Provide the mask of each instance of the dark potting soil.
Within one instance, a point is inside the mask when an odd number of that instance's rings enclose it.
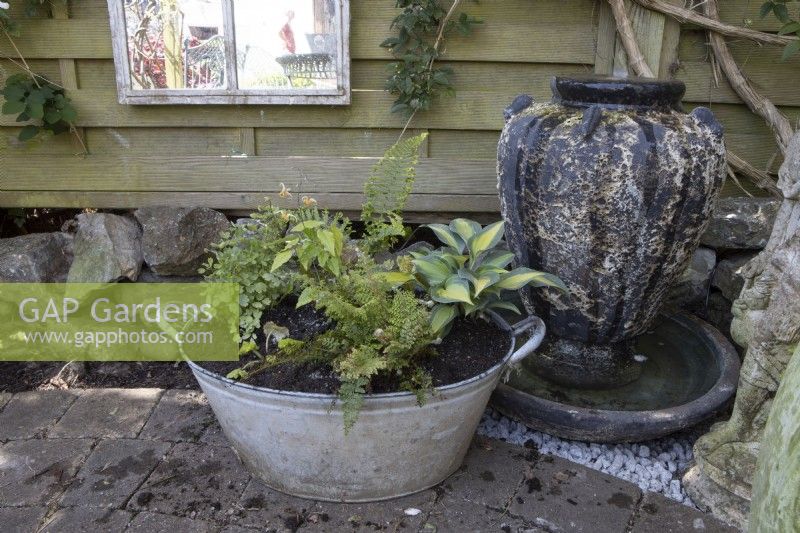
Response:
[[[0,392],[12,393],[42,389],[116,388],[136,388],[143,387],[197,389],[198,385],[186,363],[158,362],[75,362],[68,364],[61,362],[0,362]],[[423,367],[432,376],[434,386],[441,386],[461,381],[480,374],[500,361],[509,350],[509,337],[492,324],[481,319],[469,320],[460,319],[455,322],[451,332],[424,363]],[[274,389],[331,394],[336,393],[341,382],[328,365],[311,364],[297,365],[280,365],[256,375],[249,383]],[[288,328],[293,338],[307,339],[325,330],[329,325],[325,317],[309,305],[297,310],[293,308],[294,302],[290,301],[265,314],[264,322],[271,321]],[[386,375],[373,379],[372,393],[399,391],[399,382]],[[203,362],[204,367],[223,375],[251,359],[244,357],[240,362]],[[262,333],[256,340],[264,353],[264,337]]]
[[[508,352],[510,341],[508,335],[491,323],[480,319],[457,319],[445,340],[435,348],[435,352],[424,361],[423,367],[432,377],[434,386],[442,386],[458,382],[480,374],[498,363]],[[258,373],[245,382],[257,386],[286,391],[333,394],[338,391],[340,380],[328,364],[282,364]],[[263,322],[272,321],[289,329],[290,337],[305,340],[323,331],[330,325],[324,316],[309,305],[297,310],[288,302],[265,314]],[[367,393],[384,393],[402,390],[397,376],[380,374],[371,381]],[[238,362],[204,362],[199,364],[209,370],[224,375],[256,357],[250,356]],[[259,336],[257,344],[264,350],[264,338]]]

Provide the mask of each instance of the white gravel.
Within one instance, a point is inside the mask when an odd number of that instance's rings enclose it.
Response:
[[[655,492],[690,506],[695,506],[683,489],[680,478],[693,458],[692,446],[697,438],[707,430],[705,426],[688,430],[665,438],[638,443],[614,444],[587,443],[563,439],[531,429],[489,408],[485,413],[478,428],[478,434],[519,445],[533,440],[541,453],[557,456],[636,484],[644,491]]]

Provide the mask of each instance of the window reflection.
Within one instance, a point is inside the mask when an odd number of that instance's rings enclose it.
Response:
[[[234,12],[238,86],[243,89],[337,89],[339,35],[338,20],[338,3],[334,0],[274,0],[267,2],[263,0],[234,0]]]
[[[226,77],[225,48],[222,0],[124,0],[124,7],[131,80],[134,89],[208,89],[225,88],[227,84]]]

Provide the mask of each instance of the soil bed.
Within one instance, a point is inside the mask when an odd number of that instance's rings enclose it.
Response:
[[[0,362],[0,391],[13,393],[29,390],[61,388],[134,388],[143,387],[197,389],[198,385],[187,365],[183,363],[157,362],[113,363],[72,363],[67,366],[62,362]],[[450,333],[441,345],[435,347],[436,353],[425,362],[424,368],[432,375],[434,386],[443,386],[476,376],[492,367],[504,357],[510,346],[509,337],[491,323],[479,319],[467,320],[456,320]],[[258,374],[249,382],[254,385],[283,390],[335,394],[339,387],[339,380],[328,365],[300,365],[284,364]],[[309,305],[295,311],[291,301],[264,315],[264,322],[272,321],[288,328],[293,338],[306,339],[325,330],[328,322]],[[372,393],[393,392],[400,389],[398,381],[388,376],[379,376],[373,382]],[[239,362],[205,362],[202,366],[223,375],[250,360],[245,357]],[[263,335],[257,339],[263,353],[264,340]]]
[[[459,382],[478,375],[495,365],[507,354],[510,344],[508,335],[491,323],[480,319],[457,319],[444,341],[435,348],[435,353],[425,360],[423,367],[432,377],[433,385],[437,387]],[[332,394],[338,391],[340,381],[328,364],[282,364],[261,372],[249,379],[247,383],[257,386],[286,391]],[[271,321],[288,328],[292,338],[306,339],[325,330],[328,325],[324,317],[309,305],[294,311],[291,301],[265,314],[263,322]],[[397,376],[379,375],[371,383],[368,393],[384,393],[402,390]],[[204,362],[198,364],[209,370],[224,375],[255,357],[250,355],[237,362]],[[259,336],[257,343],[264,353],[264,338]]]

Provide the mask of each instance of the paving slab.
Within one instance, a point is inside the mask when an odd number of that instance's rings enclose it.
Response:
[[[155,512],[199,519],[215,519],[226,515],[230,509],[236,510],[236,505],[249,480],[249,475],[229,448],[187,443],[177,443],[128,503],[128,509]]]
[[[0,507],[0,531],[7,533],[28,533],[37,531],[40,522],[48,510],[44,507]]]
[[[13,395],[12,393],[0,392],[0,412],[3,408],[12,397]]]
[[[78,506],[122,508],[137,489],[163,458],[170,447],[170,443],[154,441],[129,439],[102,440],[93,450],[60,501],[61,506]]]
[[[200,391],[168,390],[163,394],[140,434],[139,438],[162,440],[173,442],[197,442],[211,425],[216,423],[214,415],[204,395]]]
[[[658,494],[647,492],[644,496],[639,508],[639,512],[634,522],[631,533],[686,533],[698,531],[705,533],[733,533],[737,530],[721,522],[709,514],[681,505]]]
[[[130,523],[126,532],[152,533],[210,533],[218,530],[217,526],[211,522],[200,520],[147,512],[143,512],[138,514]]]
[[[91,449],[93,441],[86,439],[73,439],[9,441],[0,448],[0,484],[0,506],[28,506],[47,505],[51,499],[68,485]]]
[[[75,392],[55,390],[37,391],[21,392],[9,398],[7,403],[0,413],[0,440],[36,438],[44,436],[46,431],[56,424],[57,420],[62,417],[78,396]],[[3,402],[0,397],[0,408]]]
[[[549,529],[594,533],[598,531],[598,524],[602,524],[603,531],[624,531],[632,518],[642,495],[637,486],[622,480],[553,456],[543,455],[531,466],[526,469],[524,482],[515,495],[509,509],[510,514],[519,517],[528,523]]]
[[[133,389],[111,388],[107,389],[86,389],[47,435],[51,437],[114,438],[129,438],[136,437],[144,425],[162,393],[160,389],[145,388]]]
[[[48,520],[45,526],[41,529],[41,533],[79,533],[118,532],[124,531],[132,517],[132,513],[120,510],[78,507],[74,508],[58,509]]]
[[[200,443],[216,446],[222,446],[224,447],[231,446],[221,427],[218,423],[215,418],[211,424],[206,428],[199,440]]]
[[[313,501],[290,496],[271,489],[253,477],[240,498],[235,511],[226,518],[229,523],[241,527],[273,529],[278,532],[293,531],[301,527],[303,531],[369,531],[384,530],[391,531],[404,530],[415,531],[420,528],[425,518],[432,508],[437,494],[432,489],[404,497],[382,502],[347,504]],[[405,510],[414,510],[419,511],[413,516],[407,515]]]

